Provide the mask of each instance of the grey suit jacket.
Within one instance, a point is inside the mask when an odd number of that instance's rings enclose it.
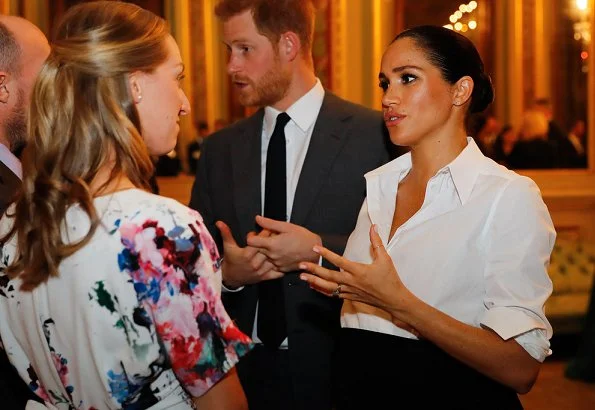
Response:
[[[297,186],[290,221],[320,235],[325,246],[341,255],[354,225],[365,196],[365,183],[364,174],[388,161],[390,144],[380,113],[343,100],[327,91],[309,145]],[[261,213],[261,141],[264,110],[262,109],[252,116],[214,134],[205,141],[198,163],[196,178],[192,191],[190,206],[201,213],[208,228],[222,250],[220,234],[214,224],[219,219],[229,225],[239,245],[244,246],[248,232],[257,230],[254,217]],[[305,401],[300,408],[330,408],[332,357],[340,324],[340,302],[321,295],[311,289],[293,272],[283,277],[290,357],[292,373],[297,375],[294,381],[295,396]],[[242,331],[251,336],[257,301],[257,286],[246,286],[242,291],[223,294],[225,307]]]

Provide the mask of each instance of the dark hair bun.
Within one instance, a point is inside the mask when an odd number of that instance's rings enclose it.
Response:
[[[469,109],[471,113],[478,113],[483,111],[493,102],[494,98],[494,91],[491,79],[489,75],[484,72],[482,72],[479,76],[475,82],[473,91],[472,96],[472,100],[471,105]]]

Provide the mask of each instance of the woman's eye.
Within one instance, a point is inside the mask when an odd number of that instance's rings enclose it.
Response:
[[[382,80],[379,83],[379,87],[384,91],[386,91],[387,90],[389,85],[388,81]]]
[[[401,81],[403,84],[407,84],[413,82],[417,77],[413,75],[409,74],[403,74],[401,77]]]

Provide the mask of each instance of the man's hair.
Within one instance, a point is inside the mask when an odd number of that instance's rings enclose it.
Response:
[[[4,24],[0,22],[0,71],[4,71],[12,74],[19,75],[21,68],[21,63],[20,59],[21,55],[21,49],[12,32]]]
[[[220,0],[215,9],[215,15],[224,22],[233,17],[250,9],[257,29],[262,35],[266,36],[275,47],[283,33],[290,31],[296,33],[300,39],[303,56],[311,55],[314,28],[315,12],[314,0]]]

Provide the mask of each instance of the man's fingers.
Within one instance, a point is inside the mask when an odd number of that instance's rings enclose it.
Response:
[[[263,254],[259,252],[256,252],[252,257],[250,261],[250,266],[254,271],[263,273],[263,269],[268,269],[270,270],[272,266],[273,267],[272,263],[268,262],[267,259],[266,255]]]
[[[254,235],[247,238],[247,244],[250,246],[257,248],[269,250],[271,246],[274,238],[270,236],[271,235],[265,237],[258,235]]]
[[[261,276],[261,279],[264,280],[269,280],[276,279],[280,278],[284,276],[284,273],[272,269],[270,270]]]
[[[237,244],[228,225],[223,222],[224,221],[218,221],[217,220],[216,225],[220,232],[224,245],[231,246],[237,246]]]
[[[267,229],[262,229],[261,231],[257,233],[253,231],[249,232],[247,235],[247,239],[251,238],[252,237],[265,237],[263,238],[269,237],[272,235],[271,231]]]
[[[276,220],[257,215],[256,218],[256,223],[263,228],[273,232],[283,232],[287,231],[288,223],[283,221]]]

